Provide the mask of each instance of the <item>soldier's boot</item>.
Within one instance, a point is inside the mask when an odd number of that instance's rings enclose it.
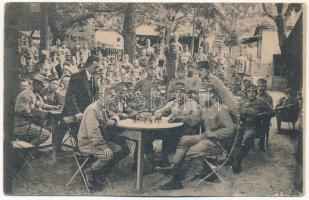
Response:
[[[172,164],[166,167],[162,167],[158,166],[155,167],[155,171],[157,171],[161,173],[166,175],[170,174],[174,171],[180,170],[178,169],[180,168],[178,164],[172,163]]]
[[[184,176],[180,168],[177,167],[171,172],[172,176],[168,182],[164,184],[159,187],[162,190],[176,190],[183,189],[183,184],[182,186],[181,180],[185,179],[184,178]]]
[[[87,168],[84,171],[86,182],[87,185],[91,192],[94,192],[100,190],[102,185],[97,181],[95,177],[96,173],[97,172],[93,170],[91,166]]]
[[[233,173],[237,174],[242,172],[241,161],[242,163],[243,158],[247,155],[248,149],[247,150],[246,146],[241,145],[234,153],[233,162],[232,167]]]

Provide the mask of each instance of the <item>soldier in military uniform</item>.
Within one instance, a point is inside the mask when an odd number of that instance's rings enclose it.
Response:
[[[276,106],[276,110],[277,128],[277,132],[275,133],[280,134],[281,132],[281,122],[284,121],[288,121],[293,122],[293,131],[295,127],[295,123],[297,120],[300,109],[299,103],[298,102],[296,98],[292,94],[292,89],[290,88],[288,88],[284,90],[285,96],[279,99],[278,103]]]
[[[163,140],[162,151],[163,156],[167,157],[170,154],[174,152],[181,136],[184,135],[190,135],[198,133],[200,126],[201,121],[198,110],[198,105],[196,101],[191,98],[188,98],[185,93],[185,83],[176,83],[175,85],[176,99],[167,103],[167,104],[160,109],[154,112],[155,119],[159,119],[162,117],[167,116],[169,122],[182,122],[185,124],[177,131],[173,131],[173,134],[164,134]]]
[[[266,80],[261,78],[257,80],[257,91],[258,93],[257,98],[259,98],[265,100],[270,107],[273,108],[273,100],[271,96],[266,92]],[[260,150],[265,151],[265,140],[266,138],[266,144],[268,143],[269,131],[269,129],[271,125],[271,118],[263,118],[265,119],[261,119],[261,130],[264,130],[265,132],[265,138],[261,134],[261,140],[260,138],[259,146]]]
[[[241,98],[241,100],[243,100],[247,99],[247,89],[251,84],[252,83],[250,79],[246,77],[244,77],[242,83],[242,89],[239,94]]]
[[[179,66],[177,68],[177,78],[173,78],[169,83],[167,91],[168,96],[169,95],[173,95],[171,94],[175,93],[175,85],[179,83],[183,83],[185,86],[187,90],[189,85],[189,84],[186,78],[186,64],[179,64]]]
[[[247,88],[247,99],[240,102],[238,106],[239,110],[239,118],[242,125],[241,130],[241,139],[239,143],[236,147],[233,158],[233,163],[232,168],[234,173],[239,173],[242,171],[241,164],[243,159],[251,149],[254,144],[254,139],[259,138],[261,133],[263,134],[264,132],[260,130],[260,120],[264,118],[270,118],[274,116],[274,113],[270,106],[264,100],[257,98],[257,88],[255,85],[251,85],[251,86]]]
[[[228,152],[231,147],[235,138],[235,129],[236,127],[226,107],[222,103],[220,98],[216,93],[212,93],[209,101],[202,102],[207,105],[199,112],[203,122],[203,130],[200,135],[197,131],[195,135],[188,135],[182,136],[178,145],[171,165],[167,167],[159,167],[155,168],[160,172],[172,175],[172,177],[169,182],[161,186],[161,189],[166,190],[183,189],[181,182],[185,177],[185,175],[189,168],[192,158],[199,158],[208,155],[208,156],[217,155],[222,153],[221,147],[224,147]],[[202,178],[211,172],[208,165],[204,164],[204,169],[200,173],[196,174],[196,178]],[[206,179],[209,181],[213,181],[218,178],[215,174]]]
[[[20,93],[17,97],[15,107],[15,121],[14,132],[18,137],[19,139],[24,140],[29,140],[30,143],[38,145],[42,143],[48,139],[50,135],[48,129],[42,128],[40,135],[40,131],[41,127],[35,124],[30,124],[29,118],[33,117],[32,114],[34,109],[58,109],[60,106],[56,106],[45,104],[42,97],[41,97],[40,93],[45,86],[44,85],[48,80],[42,75],[36,74],[33,79],[32,88],[26,89]]]

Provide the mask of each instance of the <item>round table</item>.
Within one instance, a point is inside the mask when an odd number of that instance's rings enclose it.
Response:
[[[121,120],[117,123],[117,127],[129,130],[133,130],[137,131],[135,132],[138,136],[138,147],[137,168],[137,183],[136,188],[139,193],[143,192],[143,153],[144,155],[143,148],[143,139],[146,134],[150,132],[147,131],[154,130],[164,130],[171,129],[179,127],[180,127],[184,124],[182,122],[174,123],[169,123],[165,120],[164,119],[158,122],[154,122],[152,123],[140,121],[135,121],[132,119],[124,119],[126,120]]]

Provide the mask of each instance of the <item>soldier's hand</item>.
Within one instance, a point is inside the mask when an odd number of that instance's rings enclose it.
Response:
[[[176,119],[176,117],[175,116],[171,116],[170,118],[169,116],[168,123],[173,123]]]
[[[128,115],[124,113],[121,113],[120,117],[123,119],[127,119],[128,117]]]
[[[75,116],[75,120],[77,121],[81,121],[83,114],[84,113],[77,113]]]
[[[112,150],[108,147],[104,150],[103,155],[108,159],[112,159],[113,158],[113,154]]]
[[[110,126],[112,126],[116,124],[116,121],[113,119],[108,119],[107,121],[107,125]]]

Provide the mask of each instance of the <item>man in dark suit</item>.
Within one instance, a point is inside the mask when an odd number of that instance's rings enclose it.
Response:
[[[69,124],[74,138],[76,139],[77,133],[80,125],[80,121],[82,118],[83,113],[87,106],[91,104],[97,93],[98,89],[96,86],[94,76],[97,72],[100,66],[99,62],[99,58],[94,56],[89,56],[86,63],[86,68],[81,70],[81,71],[72,75],[69,84],[65,99],[65,103],[64,108],[62,112],[62,117],[74,116],[76,122]],[[61,147],[61,142],[66,132],[66,126],[63,122],[59,125],[57,134],[53,136],[53,141],[54,158],[57,158]]]

